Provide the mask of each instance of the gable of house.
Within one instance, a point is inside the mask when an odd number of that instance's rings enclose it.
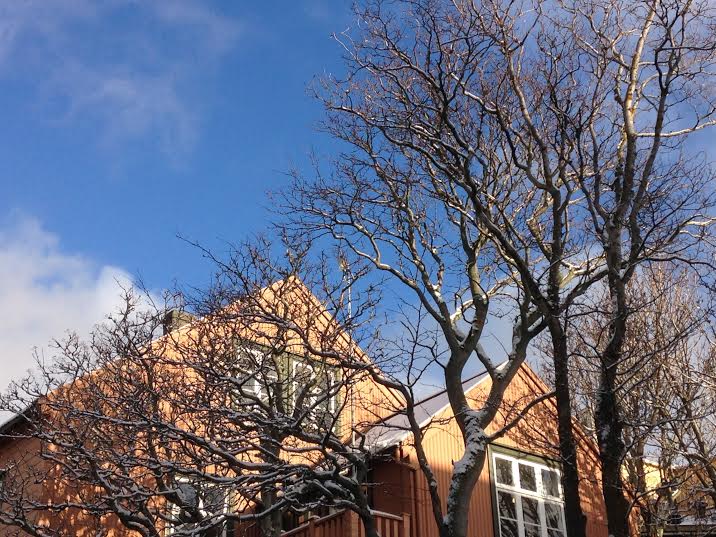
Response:
[[[562,502],[561,498],[538,493],[537,488],[543,489],[541,470],[559,469],[557,420],[554,400],[548,399],[533,407],[516,426],[491,444],[488,456],[470,501],[469,522],[469,535],[476,537],[510,537],[504,529],[500,532],[500,507],[497,499],[501,490],[514,499],[515,526],[521,530],[514,536],[525,535],[527,515],[521,512],[522,507],[537,506],[543,529],[534,536],[558,537],[561,533],[548,529],[544,510]],[[418,466],[413,439],[402,416],[395,416],[387,421],[375,435],[381,449],[394,448],[394,461],[378,464],[372,477],[376,484],[373,493],[375,508],[381,511],[411,513],[415,536],[438,537],[437,526],[434,521],[427,481]],[[423,444],[428,460],[435,472],[441,497],[446,499],[453,465],[463,454],[461,434],[454,419],[445,393],[441,392],[418,404],[418,415],[425,432]],[[587,518],[587,537],[606,537],[608,533],[601,489],[599,466],[595,444],[575,425],[578,444],[578,462],[583,478],[580,484],[582,507]],[[488,433],[492,433],[513,419],[531,400],[550,391],[529,366],[524,364],[507,390],[504,401]],[[477,407],[486,397],[490,387],[490,378],[482,374],[464,383],[468,397]],[[514,466],[513,486],[500,486],[496,479],[495,461],[510,461]],[[535,471],[535,490],[521,489],[518,476],[520,464]],[[390,424],[398,426],[391,431]]]
[[[347,349],[370,364],[369,359],[324,307],[299,280],[294,279],[276,283],[261,291],[259,298],[270,311],[272,302],[280,301],[283,315],[290,315],[299,329],[304,329],[309,346],[297,336],[285,342],[288,358],[283,362],[293,369],[312,363],[313,357],[308,347],[321,348],[328,340],[339,352]],[[31,491],[38,504],[54,503],[58,505],[70,501],[79,501],[77,494],[88,492],[75,490],[67,480],[60,477],[55,465],[40,453],[49,448],[35,439],[24,439],[19,436],[14,419],[0,429],[0,469],[9,467],[22,473],[31,481],[34,474],[39,476]],[[356,377],[347,393],[341,394],[343,405],[340,420],[347,425],[369,424],[393,412],[403,404],[394,392],[377,383],[366,373]],[[213,330],[211,317],[192,321],[174,329],[150,344],[159,351],[172,358],[173,368],[189,382],[195,382],[191,371],[181,371],[182,349],[194,341],[200,341]],[[32,519],[46,522],[50,527],[61,528],[68,535],[95,535],[94,528],[98,521],[75,508],[58,513],[34,512],[29,515]],[[268,321],[263,323],[259,320],[243,327],[239,336],[249,340],[259,348],[271,344],[271,338],[277,336],[276,327]],[[109,516],[98,523],[112,535],[132,535]],[[15,529],[3,526],[0,518],[0,535],[14,535]],[[73,389],[82,389],[82,381],[73,385]],[[104,371],[91,372],[91,376],[102,376]],[[195,426],[202,427],[200,421]]]

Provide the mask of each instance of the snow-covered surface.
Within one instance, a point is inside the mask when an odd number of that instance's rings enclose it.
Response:
[[[1,429],[8,423],[14,419],[15,415],[15,414],[5,411],[0,411],[0,429]]]
[[[714,513],[703,517],[698,517],[693,515],[689,515],[683,516],[677,525],[701,526],[706,525],[712,526],[716,524],[716,513]]]
[[[404,411],[395,414],[370,429],[366,434],[366,445],[373,450],[379,450],[394,446],[402,442],[411,435],[410,423],[407,415]],[[415,419],[422,428],[449,406],[447,390],[441,390],[417,402],[415,406]],[[489,377],[485,371],[478,375],[463,381],[463,387],[466,393],[472,390]]]
[[[9,425],[17,419],[20,416],[6,412],[3,412],[0,416],[0,433]]]
[[[4,411],[0,413],[0,432],[4,431],[7,427],[18,420],[22,418],[23,414],[29,410],[32,407],[30,406],[21,413],[13,413],[8,411]]]

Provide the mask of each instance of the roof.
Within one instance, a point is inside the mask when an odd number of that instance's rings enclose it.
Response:
[[[4,412],[0,415],[0,435],[6,433],[16,425],[21,422],[26,421],[28,412],[34,407],[34,403],[27,407],[21,412],[18,413]]]
[[[366,434],[366,445],[370,448],[377,451],[395,446],[404,441],[412,432],[406,411],[402,410],[395,413],[372,427]],[[447,389],[443,389],[415,403],[414,412],[416,420],[421,428],[427,425],[450,405]],[[464,392],[469,392],[489,377],[485,371],[463,381]]]

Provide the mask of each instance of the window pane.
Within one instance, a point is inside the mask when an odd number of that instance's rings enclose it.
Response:
[[[501,491],[498,491],[498,510],[500,517],[505,517],[517,520],[516,498],[513,494]]]
[[[539,504],[537,499],[525,497],[521,497],[523,517],[525,523],[540,525],[539,512]]]
[[[565,537],[563,532],[562,530],[548,529],[548,537]]]
[[[536,492],[537,488],[536,481],[535,469],[533,466],[529,466],[521,463],[519,465],[520,487],[523,489]]]
[[[513,486],[514,484],[512,473],[512,462],[508,460],[500,458],[495,458],[495,463],[496,479],[497,483],[504,484],[504,485]]]
[[[562,508],[560,505],[549,502],[545,502],[545,508],[546,522],[548,527],[562,530],[564,528],[562,516]]]
[[[209,486],[204,492],[201,499],[201,506],[204,511],[211,514],[216,513],[221,513],[225,510],[226,498],[226,491],[219,487],[215,486]]]
[[[328,413],[333,411],[335,407],[335,397],[333,394],[336,388],[336,383],[333,378],[332,373],[325,369],[317,374],[316,384],[314,390],[316,397],[319,399],[318,406],[322,413]]]
[[[524,529],[525,527],[525,537],[541,537],[541,527],[537,525],[529,524],[525,524]]]
[[[550,470],[546,469],[542,469],[541,473],[544,493],[550,496],[556,497],[560,497],[559,490],[559,476],[557,472]]]
[[[312,409],[315,403],[316,381],[315,373],[310,365],[295,361],[293,371],[293,402],[295,407],[300,402],[303,410],[308,410]]]
[[[500,529],[501,537],[518,537],[517,525],[517,521],[513,520],[504,520],[504,519],[500,521]]]

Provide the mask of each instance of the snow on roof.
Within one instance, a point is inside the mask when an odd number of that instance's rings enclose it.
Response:
[[[0,411],[0,430],[7,423],[12,420],[16,416],[15,414],[8,411]]]
[[[412,434],[407,414],[403,411],[399,411],[371,428],[366,434],[366,446],[373,450],[378,451],[399,444]],[[449,401],[447,390],[443,389],[423,399],[415,404],[415,418],[420,427],[423,427],[449,406]],[[479,385],[484,380],[489,378],[485,371],[462,382],[465,392],[469,392]]]
[[[4,433],[10,429],[15,425],[21,421],[26,419],[26,414],[32,409],[33,405],[31,404],[25,408],[22,412],[17,413],[8,411],[0,411],[0,434]]]
[[[684,525],[695,526],[707,525],[711,526],[716,525],[716,513],[712,513],[705,516],[688,515],[682,516],[677,525],[686,526]]]

